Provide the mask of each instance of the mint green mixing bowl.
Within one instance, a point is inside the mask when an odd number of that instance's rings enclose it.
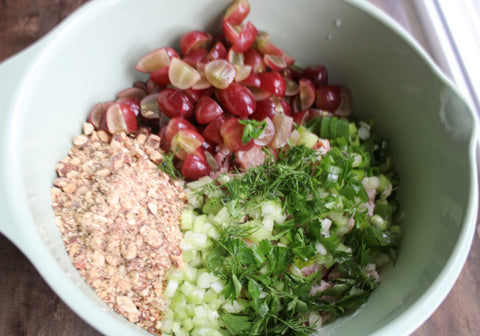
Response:
[[[355,113],[363,118],[376,118],[379,132],[391,139],[393,154],[402,180],[401,203],[405,213],[404,237],[397,265],[387,275],[368,303],[355,313],[323,328],[321,335],[408,335],[423,323],[441,303],[455,282],[467,257],[475,229],[478,199],[476,154],[478,130],[475,114],[451,82],[442,74],[416,42],[395,23],[374,7],[362,1],[304,0],[295,2],[287,0],[251,0],[252,11],[249,18],[258,28],[269,32],[274,42],[294,56],[301,65],[324,64],[329,71],[330,83],[346,84],[353,91]],[[155,48],[174,44],[182,33],[194,29],[218,30],[219,20],[229,1],[97,0],[86,4],[39,42],[0,65],[0,147],[0,212],[2,216],[0,231],[22,250],[57,294],[80,316],[101,332],[108,335],[141,335],[146,333],[116,314],[96,296],[74,269],[64,249],[60,234],[54,224],[49,191],[55,176],[54,166],[69,150],[72,138],[78,134],[90,108],[97,102],[112,99],[115,93],[141,77],[133,67],[140,56]]]

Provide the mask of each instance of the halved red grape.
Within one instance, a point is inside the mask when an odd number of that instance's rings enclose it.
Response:
[[[248,50],[252,46],[256,39],[258,33],[256,28],[250,21],[243,25],[233,25],[226,20],[222,20],[222,29],[227,39],[232,45],[233,50],[237,52],[242,53]]]
[[[262,120],[266,122],[266,126],[262,133],[260,134],[258,138],[254,139],[254,143],[259,146],[265,146],[272,142],[275,136],[276,131],[275,130],[275,126],[271,118],[267,117]]]
[[[102,103],[98,103],[91,109],[88,117],[88,121],[96,128],[94,129],[100,129],[101,127],[101,122],[102,118],[106,111],[114,102],[104,102]]]
[[[302,78],[299,82],[299,96],[300,108],[301,110],[305,110],[311,107],[315,101],[315,88],[314,83],[310,80],[306,78]]]
[[[342,87],[337,85],[330,85],[328,86],[321,86],[316,89],[315,107],[332,112],[333,112],[339,107],[341,100],[341,95]]]
[[[287,67],[287,63],[284,57],[282,56],[275,55],[265,54],[263,59],[266,66],[273,70],[282,70],[286,68]]]
[[[352,97],[351,93],[349,89],[343,86],[342,85],[340,96],[340,103],[336,110],[332,113],[337,116],[342,117],[346,117],[350,115],[352,111]]]
[[[298,94],[300,89],[299,90],[299,86],[297,82],[287,77],[284,77],[286,82],[286,87],[285,96],[294,96]]]
[[[207,139],[217,144],[221,144],[223,141],[223,139],[220,133],[220,129],[223,124],[227,119],[224,115],[220,115],[220,116],[210,122],[205,128],[202,133],[202,134],[206,140]]]
[[[201,79],[200,73],[194,68],[185,62],[177,58],[171,59],[171,62],[168,71],[168,75],[170,82],[174,86],[179,89],[186,89],[190,88],[197,82]]]
[[[197,180],[202,177],[207,175],[211,172],[211,168],[206,159],[205,155],[200,147],[196,152],[188,154],[186,156],[181,169],[181,173],[184,178],[188,180]]]
[[[268,34],[264,33],[257,35],[256,46],[257,50],[263,55],[270,55],[283,56],[284,54],[283,50],[276,46],[275,44],[270,41],[270,38]]]
[[[180,50],[183,55],[187,55],[192,51],[199,48],[209,49],[213,41],[213,37],[208,33],[201,31],[191,31],[182,35],[179,42],[180,44]]]
[[[134,97],[119,97],[121,98],[117,98],[116,103],[122,104],[122,106],[126,106],[134,112],[135,116],[138,116],[140,112],[140,101],[138,98]]]
[[[224,15],[223,19],[228,22],[234,25],[237,25],[242,23],[243,21],[248,15],[250,11],[250,5],[248,0],[234,0],[228,7]]]
[[[256,103],[255,98],[250,90],[244,86],[233,81],[226,89],[216,91],[217,98],[221,105],[229,112],[236,116],[243,117],[250,115],[255,111],[256,107]]]
[[[196,119],[198,123],[204,125],[209,123],[218,117],[223,114],[223,110],[217,102],[213,99],[207,96],[201,96],[195,106],[194,114]]]
[[[244,79],[241,83],[250,87],[254,87],[259,88],[261,84],[261,82],[260,78],[257,73],[256,73],[252,70],[247,78]]]
[[[263,60],[263,58],[261,54],[255,49],[251,48],[244,52],[244,64],[246,65],[250,65],[252,68],[252,72],[258,73],[266,71],[266,66]]]
[[[169,118],[180,117],[187,119],[193,116],[193,112],[194,104],[190,96],[183,91],[175,89],[165,89],[159,93],[157,101],[160,108]]]
[[[226,60],[233,64],[234,65],[243,65],[244,63],[244,54],[241,52],[237,52],[232,49],[234,48],[230,48],[227,53]]]
[[[266,117],[272,118],[276,113],[276,104],[270,99],[266,99],[258,101],[257,102],[256,109],[254,113],[252,114],[251,118],[256,120],[259,121],[263,121]]]
[[[256,101],[259,101],[267,99],[271,97],[272,95],[272,93],[268,91],[255,87],[250,87],[250,91],[251,91]]]
[[[227,50],[224,45],[224,44],[220,42],[216,42],[210,50],[206,56],[206,59],[209,61],[220,59],[225,59],[227,54]]]
[[[203,137],[195,130],[187,129],[182,129],[177,132],[171,141],[171,149],[180,159],[184,159],[186,154],[192,153],[202,146],[203,142],[205,141]]]
[[[236,74],[235,77],[235,81],[238,82],[242,82],[249,77],[252,71],[252,70],[251,66],[247,65],[235,65]]]
[[[219,89],[225,89],[235,80],[236,70],[233,64],[223,59],[208,62],[205,66],[204,72],[206,78],[211,85]]]
[[[155,83],[159,85],[166,85],[170,84],[169,73],[169,67],[167,66],[165,67],[164,67],[154,71],[155,72],[150,73],[150,79]]]
[[[158,93],[154,93],[143,98],[140,102],[140,108],[139,119],[143,122],[149,125],[154,125],[152,124],[157,123],[156,127],[162,127],[168,123],[169,119],[164,113],[160,111],[158,104]]]
[[[258,75],[261,82],[260,89],[267,91],[278,97],[283,97],[285,93],[286,89],[286,83],[284,77],[277,71],[270,71],[268,72],[263,72]]]
[[[101,126],[102,128],[112,134],[119,132],[124,132],[129,133],[138,131],[138,126],[137,117],[135,113],[129,105],[120,103],[111,104],[102,117]]]
[[[146,96],[146,90],[144,89],[139,88],[135,87],[130,87],[117,93],[117,97],[120,98],[129,98],[131,97],[136,98],[140,100]]]
[[[187,54],[183,56],[182,60],[191,66],[198,69],[198,65],[207,61],[208,50],[204,48],[199,48],[193,50]]]
[[[243,134],[245,126],[239,122],[239,119],[233,117],[226,120],[223,124],[220,129],[220,133],[222,137],[224,145],[231,151],[234,152],[240,150],[247,150],[254,145],[253,139],[244,144],[242,141]]]
[[[275,136],[269,146],[273,148],[281,148],[287,143],[289,138],[292,131],[293,123],[293,118],[289,116],[282,114],[276,114],[272,120],[275,126]]]
[[[178,58],[179,56],[175,49],[168,47],[163,47],[150,52],[145,55],[137,62],[136,67],[138,71],[146,73],[150,73],[154,71],[169,65],[172,58]]]
[[[312,81],[316,88],[317,87],[323,86],[327,85],[328,81],[328,73],[326,68],[322,65],[315,65],[317,66],[313,66],[305,68],[302,73],[302,76]]]
[[[170,120],[165,128],[164,135],[165,140],[170,144],[174,136],[181,130],[189,130],[196,131],[196,127],[187,120],[183,118],[177,117],[171,119]]]

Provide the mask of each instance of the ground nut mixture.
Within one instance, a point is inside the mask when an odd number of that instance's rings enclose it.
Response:
[[[75,267],[86,281],[109,306],[132,322],[154,334],[160,334],[158,322],[166,305],[163,293],[167,271],[172,267],[183,267],[180,245],[182,234],[179,228],[180,215],[185,205],[185,197],[180,186],[173,183],[156,165],[162,160],[159,136],[139,134],[133,138],[121,132],[112,136],[103,131],[94,131],[93,126],[86,122],[83,134],[73,139],[74,146],[66,157],[59,162],[56,168],[58,174],[51,192],[56,223],[62,233],[66,249]]]

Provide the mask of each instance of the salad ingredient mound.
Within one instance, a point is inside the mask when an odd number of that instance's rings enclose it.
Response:
[[[178,226],[182,211],[185,207],[185,196],[180,187],[171,183],[169,178],[156,167],[161,157],[158,136],[140,134],[132,138],[123,133],[117,133],[112,136],[103,131],[94,131],[92,125],[85,123],[84,134],[75,137],[73,149],[55,166],[58,176],[51,191],[56,222],[73,265],[85,280],[110,307],[133,323],[153,333],[158,334],[157,322],[162,316],[168,302],[163,293],[166,284],[167,272],[173,267],[183,267],[180,245],[182,234]]]

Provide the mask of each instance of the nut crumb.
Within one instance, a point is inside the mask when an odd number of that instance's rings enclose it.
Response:
[[[65,246],[73,265],[84,279],[109,306],[129,320],[153,334],[161,334],[160,327],[167,301],[163,296],[167,273],[173,267],[180,268],[184,267],[180,244],[182,237],[179,225],[181,215],[186,203],[185,195],[179,184],[171,180],[156,167],[163,157],[159,147],[160,139],[157,135],[146,136],[140,133],[135,138],[122,133],[111,136],[103,131],[95,131],[90,123],[84,123],[83,134],[74,138],[74,145],[68,155],[56,165],[57,176],[51,189],[52,206],[55,212],[55,222],[63,236]]]

